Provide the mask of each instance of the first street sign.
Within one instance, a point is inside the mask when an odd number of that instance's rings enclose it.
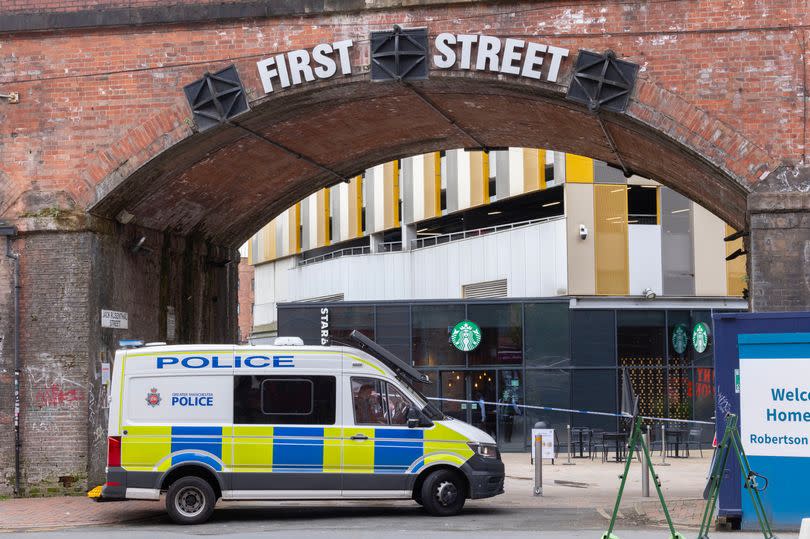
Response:
[[[437,36],[435,41],[436,49],[440,54],[433,56],[434,64],[439,69],[449,69],[458,65],[458,69],[467,70],[487,71],[515,75],[539,80],[543,78],[549,82],[556,82],[562,60],[569,55],[568,49],[511,38],[503,40],[494,36],[483,35],[442,33]],[[546,57],[548,60],[547,67],[542,69]],[[473,56],[473,46],[477,48]]]
[[[434,68],[483,71],[557,83],[562,62],[570,54],[568,49],[546,44],[514,38],[502,38],[487,35],[439,33],[434,40],[435,55],[431,57]],[[267,95],[276,89],[275,83],[284,88],[333,77],[339,72],[343,75],[352,75],[350,51],[354,44],[351,39],[319,44],[310,49],[300,49],[274,55],[258,61],[257,66],[264,91]],[[376,52],[377,56],[400,54],[417,55],[423,51],[427,55],[427,31],[418,34],[408,31],[406,37],[415,44],[409,51],[387,50]]]

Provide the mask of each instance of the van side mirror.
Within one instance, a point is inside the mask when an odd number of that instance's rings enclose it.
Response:
[[[408,428],[429,427],[433,426],[433,422],[417,409],[409,407],[407,414],[407,424]]]

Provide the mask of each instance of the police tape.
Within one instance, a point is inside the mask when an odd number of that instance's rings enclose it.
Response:
[[[491,405],[491,406],[514,407],[536,410],[557,412],[572,413],[587,415],[629,418],[634,417],[630,414],[622,413],[600,412],[594,411],[530,405],[469,400],[431,397],[427,400],[463,403]],[[714,422],[697,420],[691,420],[650,416],[640,416],[641,418],[655,421],[712,425],[716,425]]]

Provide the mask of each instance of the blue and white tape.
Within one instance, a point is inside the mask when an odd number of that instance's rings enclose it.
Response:
[[[525,405],[509,403],[503,403],[444,398],[429,397],[429,400],[451,402],[477,404],[481,404],[493,406],[514,407],[536,410],[556,412],[573,413],[589,415],[615,417],[632,418],[632,414],[620,413],[601,412],[586,410],[561,408],[531,405]],[[710,421],[692,420],[646,416],[639,416],[645,419],[656,421],[682,423],[702,424],[707,425],[714,425],[715,423]]]

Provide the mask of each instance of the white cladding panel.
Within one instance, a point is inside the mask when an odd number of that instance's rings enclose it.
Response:
[[[628,225],[629,257],[629,295],[641,295],[647,287],[658,295],[663,295],[662,268],[661,226],[657,225]]]
[[[510,297],[546,297],[567,294],[567,273],[565,219],[560,219],[511,230],[410,251],[342,257],[301,267],[294,266],[293,257],[256,267],[256,296],[254,314],[256,326],[276,321],[276,303],[294,301],[342,293],[346,301],[414,299],[447,299],[462,298],[462,285],[506,278]]]

